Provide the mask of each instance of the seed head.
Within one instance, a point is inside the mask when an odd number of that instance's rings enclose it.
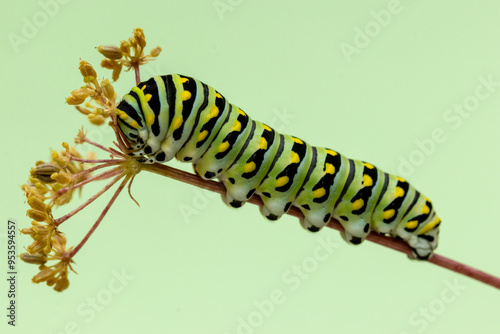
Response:
[[[91,64],[83,60],[81,60],[79,66],[80,71],[83,77],[87,77],[91,76],[92,77],[97,78],[97,76],[96,72]]]
[[[109,45],[103,46],[101,45],[97,47],[98,52],[99,52],[107,58],[110,59],[119,59],[123,56],[122,52],[119,47],[113,45]]]

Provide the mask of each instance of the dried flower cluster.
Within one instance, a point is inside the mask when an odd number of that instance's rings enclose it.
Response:
[[[72,91],[70,96],[65,99],[67,103],[74,106],[81,113],[86,116],[93,125],[103,125],[108,120],[116,135],[116,148],[105,147],[88,139],[83,129],[79,131],[75,141],[76,145],[86,143],[95,146],[109,155],[109,159],[96,159],[93,153],[83,159],[75,148],[63,142],[64,152],[51,152],[51,162],[38,161],[35,167],[31,169],[28,182],[21,186],[30,207],[26,213],[32,220],[31,227],[23,228],[20,233],[33,237],[33,241],[20,256],[23,261],[39,265],[39,272],[31,280],[36,283],[45,282],[57,291],[62,291],[69,287],[68,268],[74,271],[71,266],[75,255],[98,226],[118,195],[128,183],[130,192],[130,186],[136,174],[140,172],[142,164],[129,155],[128,142],[118,129],[116,122],[117,95],[109,79],[98,80],[96,71],[90,63],[82,60],[78,66],[85,85]],[[113,69],[113,81],[117,80],[123,66],[135,69],[136,81],[139,76],[139,67],[159,55],[161,47],[154,48],[149,55],[144,56],[145,38],[142,29],[137,28],[130,39],[121,42],[120,47],[110,46],[100,46],[96,49],[106,57],[101,63],[103,67]],[[66,248],[66,236],[58,229],[61,224],[79,212],[116,184],[121,179],[123,179],[115,193],[93,226],[82,241],[75,247]],[[83,186],[91,182],[112,178],[109,183],[74,210],[58,218],[53,218],[52,209],[71,202],[75,189],[81,191]],[[96,175],[92,173],[105,168],[109,169]],[[57,261],[54,265],[46,266],[47,261]]]
[[[128,39],[121,42],[119,47],[114,45],[98,46],[97,50],[107,58],[101,61],[101,66],[105,68],[113,70],[112,79],[114,81],[118,80],[122,67],[126,67],[126,72],[132,68],[137,68],[142,65],[159,56],[160,52],[162,51],[161,47],[157,46],[151,50],[149,55],[144,55],[144,49],[146,45],[146,41],[143,30],[140,27],[133,30],[133,36]]]
[[[96,72],[91,64],[83,60],[80,63],[79,68],[84,80],[85,86],[72,91],[70,96],[66,98],[66,102],[71,105],[75,105],[76,109],[88,117],[91,123],[95,125],[102,125],[105,121],[116,108],[116,94],[113,87],[108,79],[104,79],[99,83]],[[84,103],[84,106],[80,106],[89,96],[92,101]]]
[[[26,248],[27,252],[20,255],[21,259],[26,262],[40,265],[41,272],[33,278],[33,282],[37,283],[45,281],[57,291],[61,291],[67,288],[69,284],[67,277],[68,266],[71,270],[71,258],[69,254],[73,248],[66,249],[66,239],[63,233],[58,230],[58,225],[62,222],[52,217],[52,208],[61,206],[70,202],[73,196],[74,191],[89,178],[89,174],[85,172],[83,164],[72,161],[71,157],[80,158],[80,154],[74,148],[70,148],[67,143],[63,143],[65,150],[59,153],[55,151],[51,153],[53,159],[49,162],[38,161],[35,167],[31,169],[28,183],[21,186],[27,198],[27,202],[30,207],[27,211],[27,215],[32,219],[31,227],[22,229],[20,233],[30,235],[34,241]],[[48,267],[44,264],[49,260],[58,260],[56,264]]]

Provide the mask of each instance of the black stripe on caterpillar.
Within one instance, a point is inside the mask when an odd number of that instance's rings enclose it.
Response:
[[[192,163],[196,173],[204,179],[218,178],[227,188],[223,200],[232,207],[240,207],[256,193],[261,197],[264,204],[261,208],[261,213],[270,220],[276,220],[288,211],[292,205],[300,209],[306,218],[300,220],[302,226],[312,232],[318,232],[333,217],[341,223],[346,231],[341,234],[348,243],[360,244],[371,231],[402,239],[412,247],[414,259],[428,259],[437,245],[440,221],[430,201],[404,179],[384,172],[369,163],[348,158],[331,149],[312,146],[296,137],[279,133],[268,126],[252,119],[238,107],[230,103],[213,88],[196,79],[176,74],[162,76],[156,76],[140,84],[124,96],[117,109],[119,128],[132,144],[132,154],[147,163],[166,162],[174,158],[180,161]]]

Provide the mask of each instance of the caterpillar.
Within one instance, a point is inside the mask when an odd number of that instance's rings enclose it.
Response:
[[[341,236],[350,244],[360,244],[371,231],[403,240],[412,248],[412,258],[424,260],[430,257],[437,246],[440,221],[430,201],[403,178],[384,172],[370,163],[348,158],[332,149],[313,146],[296,137],[279,133],[263,123],[253,120],[240,108],[230,103],[215,89],[196,79],[184,75],[171,74],[162,76],[155,76],[131,89],[117,106],[118,127],[131,144],[131,154],[146,163],[167,162],[174,158],[182,162],[191,162],[196,173],[204,179],[219,178],[227,192],[222,196],[225,203],[235,208],[240,207],[256,193],[262,198],[261,212],[268,220],[277,220],[289,210],[292,205],[300,209],[304,216],[300,221],[302,227],[312,232],[320,231],[332,217],[339,221],[345,229]]]

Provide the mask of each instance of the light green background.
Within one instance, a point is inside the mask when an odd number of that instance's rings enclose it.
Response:
[[[9,217],[16,219],[20,228],[29,224],[19,185],[26,182],[28,171],[36,160],[49,158],[49,148],[60,149],[60,142],[72,140],[82,125],[103,144],[110,145],[112,134],[100,132],[64,102],[65,95],[82,84],[77,67],[80,58],[97,65],[101,59],[93,47],[126,39],[134,27],[143,27],[150,46],[161,45],[164,51],[158,60],[142,69],[143,80],[154,74],[181,73],[204,80],[257,119],[318,145],[328,146],[352,157],[372,162],[390,173],[401,173],[400,158],[418,157],[416,141],[425,142],[437,128],[446,136],[407,178],[432,199],[443,221],[438,252],[500,276],[499,176],[500,148],[499,86],[457,128],[442,118],[449,109],[474,95],[480,76],[500,82],[499,1],[402,1],[395,7],[392,1],[279,1],[249,0],[137,2],[70,1],[50,8],[53,13],[44,23],[43,5],[36,1],[10,3],[2,15],[1,63],[2,121],[0,125],[2,227]],[[18,328],[11,329],[2,310],[1,332],[35,333],[306,333],[492,333],[499,329],[500,291],[430,264],[410,261],[398,253],[367,242],[358,247],[346,245],[335,231],[326,230],[314,235],[303,231],[292,216],[268,223],[251,204],[237,210],[226,207],[219,198],[182,183],[144,173],[138,176],[132,191],[141,205],[140,209],[126,196],[121,196],[93,237],[76,257],[78,275],[70,274],[70,288],[62,294],[30,281],[37,268],[19,262]],[[77,244],[97,217],[107,201],[102,199],[62,226],[71,244]],[[340,45],[360,43],[359,30],[368,29],[372,37],[347,60]],[[23,37],[23,26],[35,19],[41,27],[16,48],[9,40],[15,34]],[[281,291],[283,297],[259,321],[258,304]],[[116,88],[121,96],[133,86],[133,73],[124,73]],[[337,245],[332,254],[317,253],[321,241]],[[114,279],[114,273],[124,271],[133,278],[124,285]],[[304,266],[312,272],[302,278],[289,271],[295,266]],[[0,281],[1,309],[5,311],[7,286]],[[393,8],[390,19],[376,23],[377,14]],[[5,226],[0,232],[1,254],[5,253]],[[29,243],[28,237],[18,236],[19,249]],[[254,327],[241,329],[239,318],[252,323]],[[227,4],[226,12],[218,13],[214,4]],[[98,186],[85,189],[83,198],[89,197]],[[98,70],[99,77],[110,76],[109,70]],[[187,218],[180,211],[190,208],[193,214]],[[464,286],[453,294],[448,285]],[[1,260],[2,276],[6,272],[4,255]],[[285,111],[294,118],[278,119]],[[88,304],[97,299],[97,312]],[[189,171],[190,165],[173,164]],[[56,216],[66,213],[66,208],[56,211]]]

